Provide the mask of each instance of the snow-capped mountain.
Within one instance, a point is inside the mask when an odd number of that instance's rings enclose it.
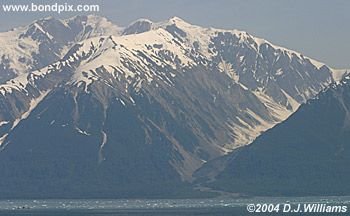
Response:
[[[34,22],[27,26],[16,28],[10,31],[0,33],[0,41],[2,45],[2,49],[0,51],[0,84],[5,82],[10,79],[15,77],[20,74],[27,73],[46,66],[60,59],[74,43],[92,37],[107,35],[116,35],[120,34],[121,29],[107,20],[106,18],[91,15],[89,16],[78,16],[65,20],[58,20],[51,17],[45,18]]]
[[[309,98],[313,96],[321,89],[328,85],[332,79],[330,76],[339,80],[344,71],[331,69],[324,64],[291,50],[277,46],[263,39],[252,36],[246,32],[235,30],[231,31],[211,28],[203,28],[198,26],[192,25],[177,17],[174,17],[168,21],[157,23],[153,23],[148,20],[142,19],[135,22],[126,28],[122,34],[133,34],[147,31],[162,28],[168,31],[181,41],[190,45],[194,49],[217,65],[228,73],[234,80],[239,82],[248,88],[255,91],[263,91],[275,99],[279,96],[286,105],[289,96],[299,103],[305,102]],[[339,72],[333,76],[333,71]],[[276,92],[276,88],[282,90]],[[292,106],[290,102],[288,106]]]
[[[334,83],[315,98],[302,105],[294,114],[285,121],[260,136],[250,145],[238,149],[226,157],[219,159],[197,172],[197,177],[211,179],[209,185],[218,189],[240,193],[259,195],[272,195],[276,196],[295,195],[346,195],[350,193],[349,183],[350,177],[349,173],[350,149],[349,145],[350,133],[350,76],[346,76],[338,83]]]
[[[255,94],[264,104],[272,115],[277,118],[276,122],[267,122],[262,119],[255,119],[261,122],[256,125],[245,125],[243,128],[235,122],[229,123],[234,132],[235,142],[227,147],[232,150],[232,145],[236,147],[242,145],[249,143],[262,132],[276,123],[283,120],[296,110],[300,104],[313,97],[321,90],[334,81],[339,81],[347,72],[347,70],[336,70],[329,67],[322,63],[305,56],[299,53],[273,44],[266,40],[252,36],[246,32],[237,30],[227,30],[211,28],[204,28],[190,24],[178,17],[174,17],[169,20],[157,23],[144,19],[137,20],[124,29],[122,34],[135,34],[158,29],[164,29],[174,36],[181,43],[186,44],[191,48],[191,52],[198,61],[206,60],[210,66],[218,68],[229,76],[234,81]]]
[[[42,54],[50,52],[53,56],[45,65],[20,72],[13,78],[0,85],[0,164],[11,164],[1,167],[1,172],[6,174],[0,186],[4,196],[16,196],[9,184],[16,185],[18,193],[34,194],[45,181],[47,196],[66,196],[65,192],[70,192],[76,196],[97,196],[91,185],[99,185],[101,190],[109,196],[137,194],[154,195],[169,190],[169,185],[186,186],[182,182],[191,182],[193,173],[205,162],[226,154],[236,148],[248,144],[264,131],[284,120],[298,108],[300,104],[313,97],[337,78],[342,77],[343,71],[336,71],[323,64],[290,50],[273,45],[269,42],[252,36],[245,32],[234,30],[224,30],[194,26],[176,17],[160,23],[154,23],[146,19],[138,20],[124,28],[119,28],[103,18],[95,16],[84,16],[63,20],[45,19],[33,22],[21,36],[40,43],[39,47],[44,47]],[[31,177],[47,172],[40,180]],[[76,181],[86,182],[76,189]],[[159,191],[154,191],[154,186],[158,187]],[[36,185],[27,188],[27,184]]]

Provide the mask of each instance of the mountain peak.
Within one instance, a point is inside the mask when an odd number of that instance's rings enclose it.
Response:
[[[187,22],[181,18],[176,16],[173,17],[168,20],[169,25],[170,24],[173,24],[181,26],[186,26],[184,25],[189,26],[193,25]]]
[[[182,18],[175,16],[173,18],[172,16],[169,20],[169,21],[174,22],[185,22]]]
[[[90,23],[102,23],[100,22],[107,23],[111,23],[112,25],[112,22],[105,17],[94,14],[89,14],[91,15],[86,15],[87,22]]]
[[[142,18],[135,21],[130,24],[123,30],[122,34],[125,35],[135,34],[142,33],[148,31],[150,31],[153,27],[153,23],[151,20]]]
[[[130,24],[131,25],[135,23],[143,22],[152,23],[154,22],[146,18],[140,18]]]
[[[69,18],[64,21],[67,23],[76,22],[80,22],[85,25],[96,26],[101,26],[113,28],[121,28],[117,25],[111,22],[108,18],[94,14],[90,14],[88,15],[79,15]]]

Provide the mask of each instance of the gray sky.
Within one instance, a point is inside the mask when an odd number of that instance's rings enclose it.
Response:
[[[0,4],[9,3],[40,3],[51,4],[56,2],[74,4],[100,4],[100,10],[99,15],[105,16],[120,26],[124,26],[138,18],[146,18],[156,21],[167,19],[173,16],[178,16],[191,23],[203,26],[219,27],[219,28],[244,30],[253,35],[264,38],[274,43],[300,52],[305,55],[321,61],[335,68],[350,68],[350,1],[346,0],[93,0],[0,0]],[[50,15],[59,18],[74,16],[78,13],[49,14],[45,13],[5,13],[0,9],[0,31],[4,31],[13,27],[27,24],[36,19]]]

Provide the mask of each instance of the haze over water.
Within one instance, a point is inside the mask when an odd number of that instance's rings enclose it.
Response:
[[[257,213],[248,213],[246,209],[248,204],[268,203],[268,204],[287,203],[293,204],[306,203],[318,203],[330,205],[345,205],[350,206],[350,197],[306,197],[302,198],[286,197],[280,198],[256,198],[234,199],[169,199],[147,200],[58,200],[6,200],[0,201],[0,216],[22,215],[29,216],[39,215],[46,216],[81,216],[85,215],[90,216],[112,216],[133,215],[137,216],[142,215],[146,216],[151,215],[175,216],[176,215],[182,216],[199,215],[252,215]],[[261,215],[282,215],[277,213],[268,214],[258,213]],[[288,215],[297,215],[289,213]]]

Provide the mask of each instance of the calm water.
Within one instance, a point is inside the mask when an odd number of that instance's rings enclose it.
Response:
[[[240,199],[183,199],[169,200],[165,199],[157,200],[4,200],[0,201],[0,216],[61,216],[123,216],[127,215],[136,216],[181,216],[212,215],[225,216],[264,215],[284,215],[280,213],[265,214],[261,213],[248,213],[246,209],[247,204],[268,203],[288,203],[292,205],[302,203],[319,203],[331,205],[347,205],[349,209],[349,213],[335,214],[324,214],[314,213],[309,215],[350,215],[350,197],[309,197],[305,198],[262,198]],[[307,215],[305,214],[296,214],[288,213],[287,215]]]

